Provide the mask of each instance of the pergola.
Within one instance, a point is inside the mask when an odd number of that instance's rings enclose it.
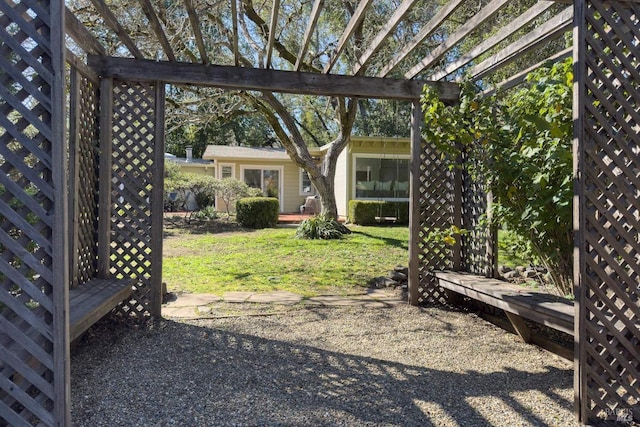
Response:
[[[485,192],[443,167],[432,144],[420,139],[421,115],[419,100],[423,84],[436,85],[443,100],[455,102],[459,92],[456,80],[465,69],[474,81],[483,81],[515,61],[524,61],[528,53],[545,48],[551,61],[573,56],[575,64],[574,102],[576,349],[574,358],[576,409],[580,420],[587,423],[625,410],[640,421],[640,262],[639,166],[640,2],[625,0],[575,0],[574,5],[553,1],[523,2],[522,13],[483,38],[477,31],[501,13],[513,14],[513,1],[487,0],[455,27],[448,24],[467,0],[450,0],[442,5],[388,61],[370,66],[420,1],[405,0],[377,27],[371,43],[356,55],[351,47],[356,26],[374,14],[375,1],[359,0],[322,71],[307,63],[311,38],[326,6],[324,0],[300,7],[309,12],[295,61],[274,60],[281,53],[276,24],[287,2],[273,0],[270,20],[264,23],[263,63],[252,65],[240,62],[237,0],[114,1],[96,0],[70,3],[60,0],[5,0],[0,3],[0,186],[0,422],[12,425],[70,425],[70,343],[92,323],[111,309],[140,317],[161,315],[164,106],[166,84],[200,85],[234,89],[345,97],[398,99],[412,102],[412,169],[410,223],[410,303],[438,299],[440,292],[429,273],[435,268],[455,268],[483,275],[493,275],[488,233],[476,227],[485,206]],[[444,252],[426,242],[427,230],[456,222],[477,230],[458,247]],[[233,63],[218,63],[208,48],[212,42],[204,29],[220,25],[233,36],[228,48]],[[140,30],[122,18],[136,11],[146,18],[145,44],[158,46],[152,55],[140,47]],[[506,90],[522,82],[527,72],[542,65],[544,60],[503,79],[486,91]],[[165,20],[167,3],[189,22],[178,35]],[[229,19],[215,20],[205,9],[215,3],[229,8]],[[573,48],[550,49],[548,45],[573,31]],[[482,41],[463,52],[459,43],[472,35]],[[341,59],[348,54],[357,56],[356,66],[346,69]],[[431,48],[424,44],[438,31],[441,43]],[[426,51],[420,62],[408,62],[415,51]],[[100,41],[108,36],[117,43],[114,51]],[[81,19],[90,11],[95,18],[91,23]]]

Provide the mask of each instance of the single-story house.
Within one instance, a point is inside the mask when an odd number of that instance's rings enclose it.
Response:
[[[335,186],[338,214],[343,217],[347,216],[349,199],[376,200],[409,201],[409,178],[410,142],[409,138],[365,137],[353,136],[348,147],[340,155],[336,166]],[[243,181],[253,187],[261,188],[265,195],[279,197],[281,212],[298,212],[308,197],[314,195],[315,191],[306,172],[293,163],[284,149],[209,145],[205,151],[202,159],[215,162],[215,176],[219,178],[232,177]],[[312,148],[311,153],[320,162],[328,146]]]

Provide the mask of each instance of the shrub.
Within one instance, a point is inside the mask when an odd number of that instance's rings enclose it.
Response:
[[[336,239],[341,239],[345,233],[346,228],[335,220],[324,215],[320,215],[306,219],[300,224],[296,231],[296,238],[307,239],[321,239],[325,240]]]
[[[221,180],[220,179],[217,190],[217,195],[225,205],[227,215],[229,215],[229,208],[232,202],[242,198],[253,197],[258,197],[262,193],[260,189],[250,187],[242,181],[232,178],[225,178]]]
[[[277,198],[259,197],[246,197],[238,200],[236,204],[236,213],[238,223],[246,227],[257,229],[276,226],[278,220],[279,206],[279,202]]]
[[[218,215],[217,211],[213,205],[209,205],[204,208],[194,212],[192,218],[198,220],[209,220],[216,219]]]
[[[376,201],[370,200],[349,200],[349,212],[348,216],[351,223],[362,225],[374,225],[381,222],[375,217],[392,217],[396,218],[396,223],[403,224],[408,224],[409,220],[409,202]]]

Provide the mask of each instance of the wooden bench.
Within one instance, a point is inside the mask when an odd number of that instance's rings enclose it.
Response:
[[[574,306],[573,302],[564,298],[513,284],[500,280],[487,278],[467,273],[446,271],[435,271],[434,275],[437,279],[440,287],[500,309],[504,311],[512,327],[524,342],[535,344],[572,360],[573,352],[545,338],[533,333],[523,320],[524,318],[568,334],[574,336]]]
[[[94,279],[69,291],[70,329],[70,341],[74,341],[78,337],[96,322],[107,314],[121,302],[130,296],[133,290],[133,279]]]
[[[17,369],[6,369],[0,362],[0,375],[5,378],[0,380],[13,382],[13,389],[16,394],[26,393],[31,384],[38,384],[42,387],[46,387],[41,376],[51,367],[37,361],[50,359],[43,348],[44,337],[24,319],[12,318],[8,319],[0,316],[0,322],[5,333],[0,334],[0,344],[10,364]],[[69,291],[70,341],[74,341],[91,326],[132,294],[134,281],[130,279],[94,279]],[[0,402],[11,407],[15,402],[9,393],[2,391],[0,395]],[[13,334],[20,343],[13,340],[8,334]],[[41,394],[38,399],[46,399],[46,394]],[[35,310],[42,310],[41,306]]]

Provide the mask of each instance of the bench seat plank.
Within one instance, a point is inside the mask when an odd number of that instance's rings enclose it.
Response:
[[[119,279],[111,278],[109,279],[93,279],[69,292],[70,328],[70,341],[74,340],[96,322],[107,314],[121,302],[131,295],[133,290],[133,279]]]
[[[437,271],[433,273],[438,280],[440,286],[508,312],[531,320],[572,335],[574,331],[574,306],[573,302],[560,297],[517,286],[500,280],[481,277],[467,273],[444,271]]]

